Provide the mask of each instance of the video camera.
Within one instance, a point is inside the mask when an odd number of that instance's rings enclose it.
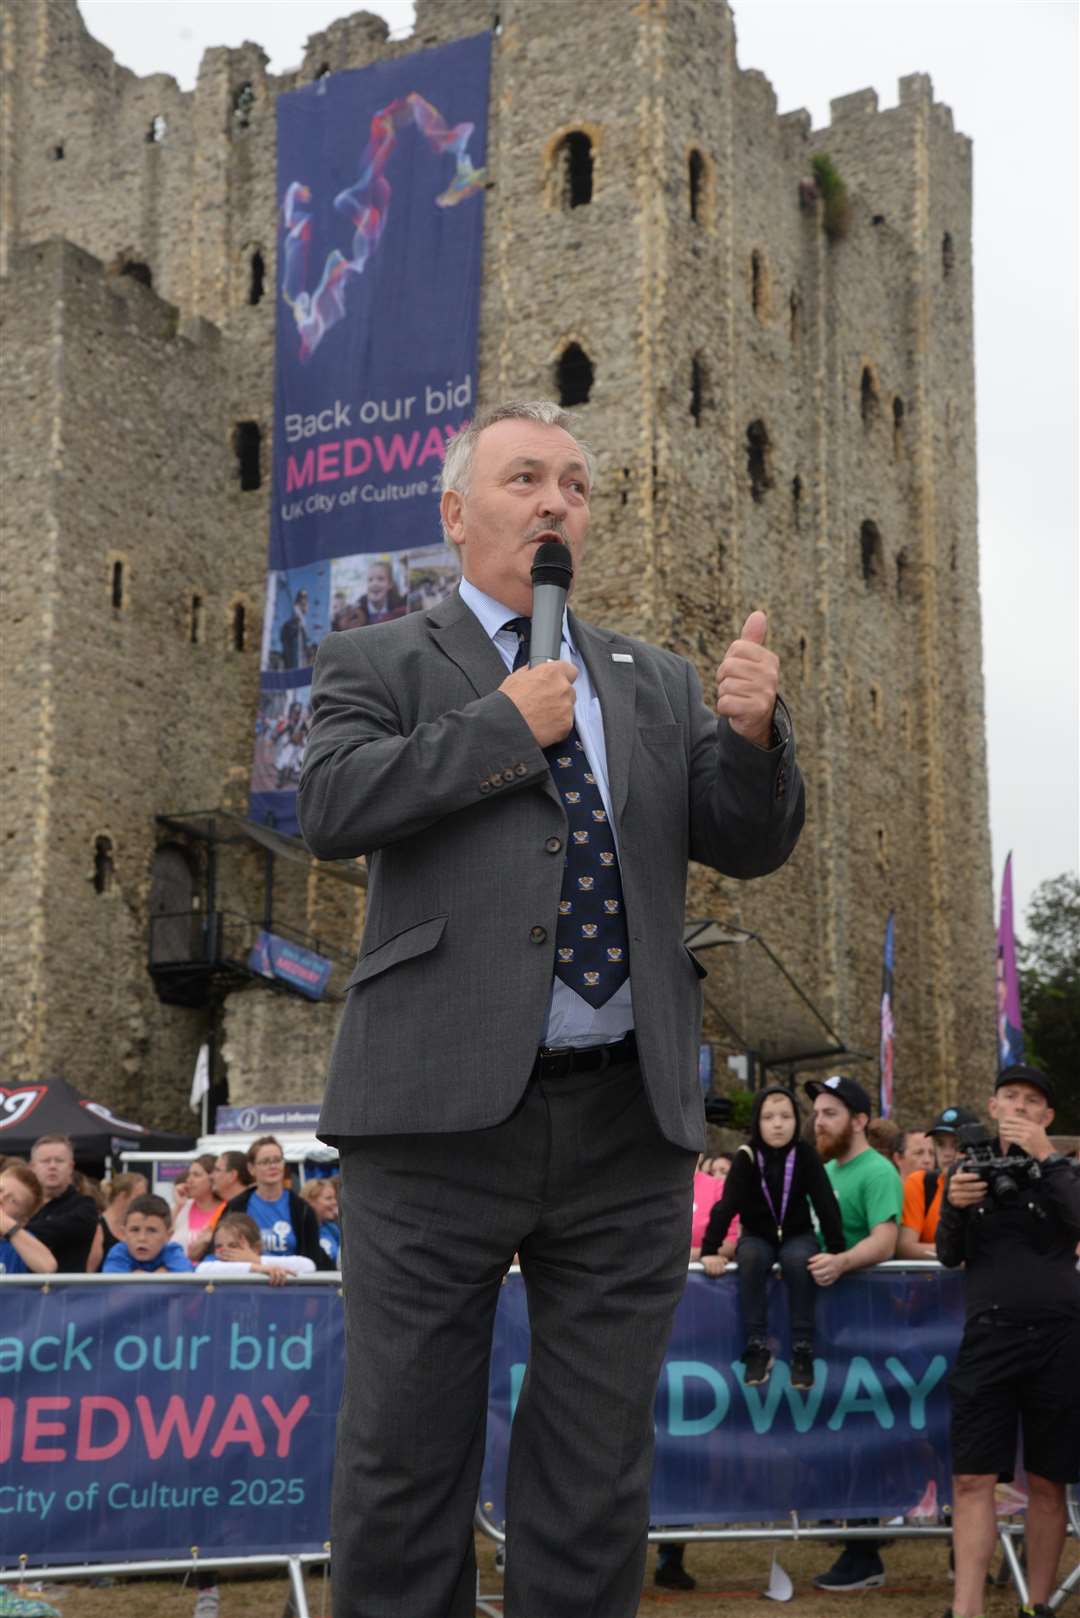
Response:
[[[1019,1198],[1026,1182],[1033,1182],[1041,1179],[1041,1170],[1038,1162],[1016,1146],[1011,1147],[1008,1154],[1000,1156],[995,1153],[993,1139],[983,1125],[977,1122],[960,1127],[957,1136],[959,1149],[962,1155],[956,1169],[978,1176],[987,1187],[989,1198],[998,1205],[1009,1206]]]

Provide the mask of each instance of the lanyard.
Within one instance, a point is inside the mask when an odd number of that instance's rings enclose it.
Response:
[[[785,1217],[790,1195],[794,1169],[795,1149],[793,1144],[786,1155],[781,1205],[778,1215],[766,1178],[764,1157],[761,1152],[756,1153],[763,1193],[776,1223],[778,1240],[782,1240],[782,1225]]]

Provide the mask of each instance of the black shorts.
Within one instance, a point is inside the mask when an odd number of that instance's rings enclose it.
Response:
[[[996,1474],[1005,1482],[1013,1477],[1019,1429],[1022,1433],[1024,1469],[1061,1485],[1080,1481],[1080,1319],[1061,1319],[1023,1324],[980,1315],[968,1323],[950,1379],[952,1468],[955,1474]]]

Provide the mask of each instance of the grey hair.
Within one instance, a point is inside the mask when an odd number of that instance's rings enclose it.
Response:
[[[567,410],[550,400],[519,401],[514,399],[478,413],[466,429],[451,439],[447,449],[440,477],[440,491],[452,490],[464,496],[468,493],[472,462],[478,440],[484,430],[500,421],[509,420],[522,420],[563,429],[575,439],[584,460],[590,487],[595,480],[596,464],[594,453],[574,431],[574,419]],[[444,536],[449,544],[451,538],[443,524]]]

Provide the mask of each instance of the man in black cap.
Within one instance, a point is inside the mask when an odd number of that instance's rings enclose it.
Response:
[[[905,1181],[902,1217],[897,1246],[897,1258],[909,1260],[937,1259],[935,1240],[945,1182],[944,1175],[957,1156],[957,1134],[960,1128],[978,1121],[976,1114],[954,1103],[944,1109],[926,1131],[936,1150],[937,1168],[911,1173]]]
[[[1009,1161],[977,1173],[964,1154],[949,1171],[936,1241],[938,1257],[946,1267],[965,1266],[966,1329],[950,1379],[955,1586],[952,1612],[956,1618],[976,1618],[983,1610],[985,1580],[996,1541],[994,1485],[1012,1477],[1020,1427],[1029,1498],[1025,1529],[1029,1605],[1020,1611],[1046,1618],[1066,1532],[1066,1485],[1080,1480],[1080,1282],[1075,1255],[1080,1232],[1080,1169],[1056,1150],[1046,1133],[1054,1117],[1052,1083],[1040,1070],[1016,1063],[1000,1072],[988,1109],[998,1128],[990,1150]]]
[[[804,1088],[814,1104],[815,1142],[840,1207],[846,1250],[838,1254],[820,1252],[809,1259],[809,1268],[819,1286],[830,1286],[847,1273],[891,1259],[895,1254],[902,1203],[902,1184],[891,1161],[872,1148],[866,1134],[873,1107],[866,1090],[848,1075],[833,1075],[823,1081],[808,1081]],[[884,1582],[884,1569],[877,1540],[848,1540],[835,1564],[812,1582],[821,1589],[847,1592],[880,1587]]]

